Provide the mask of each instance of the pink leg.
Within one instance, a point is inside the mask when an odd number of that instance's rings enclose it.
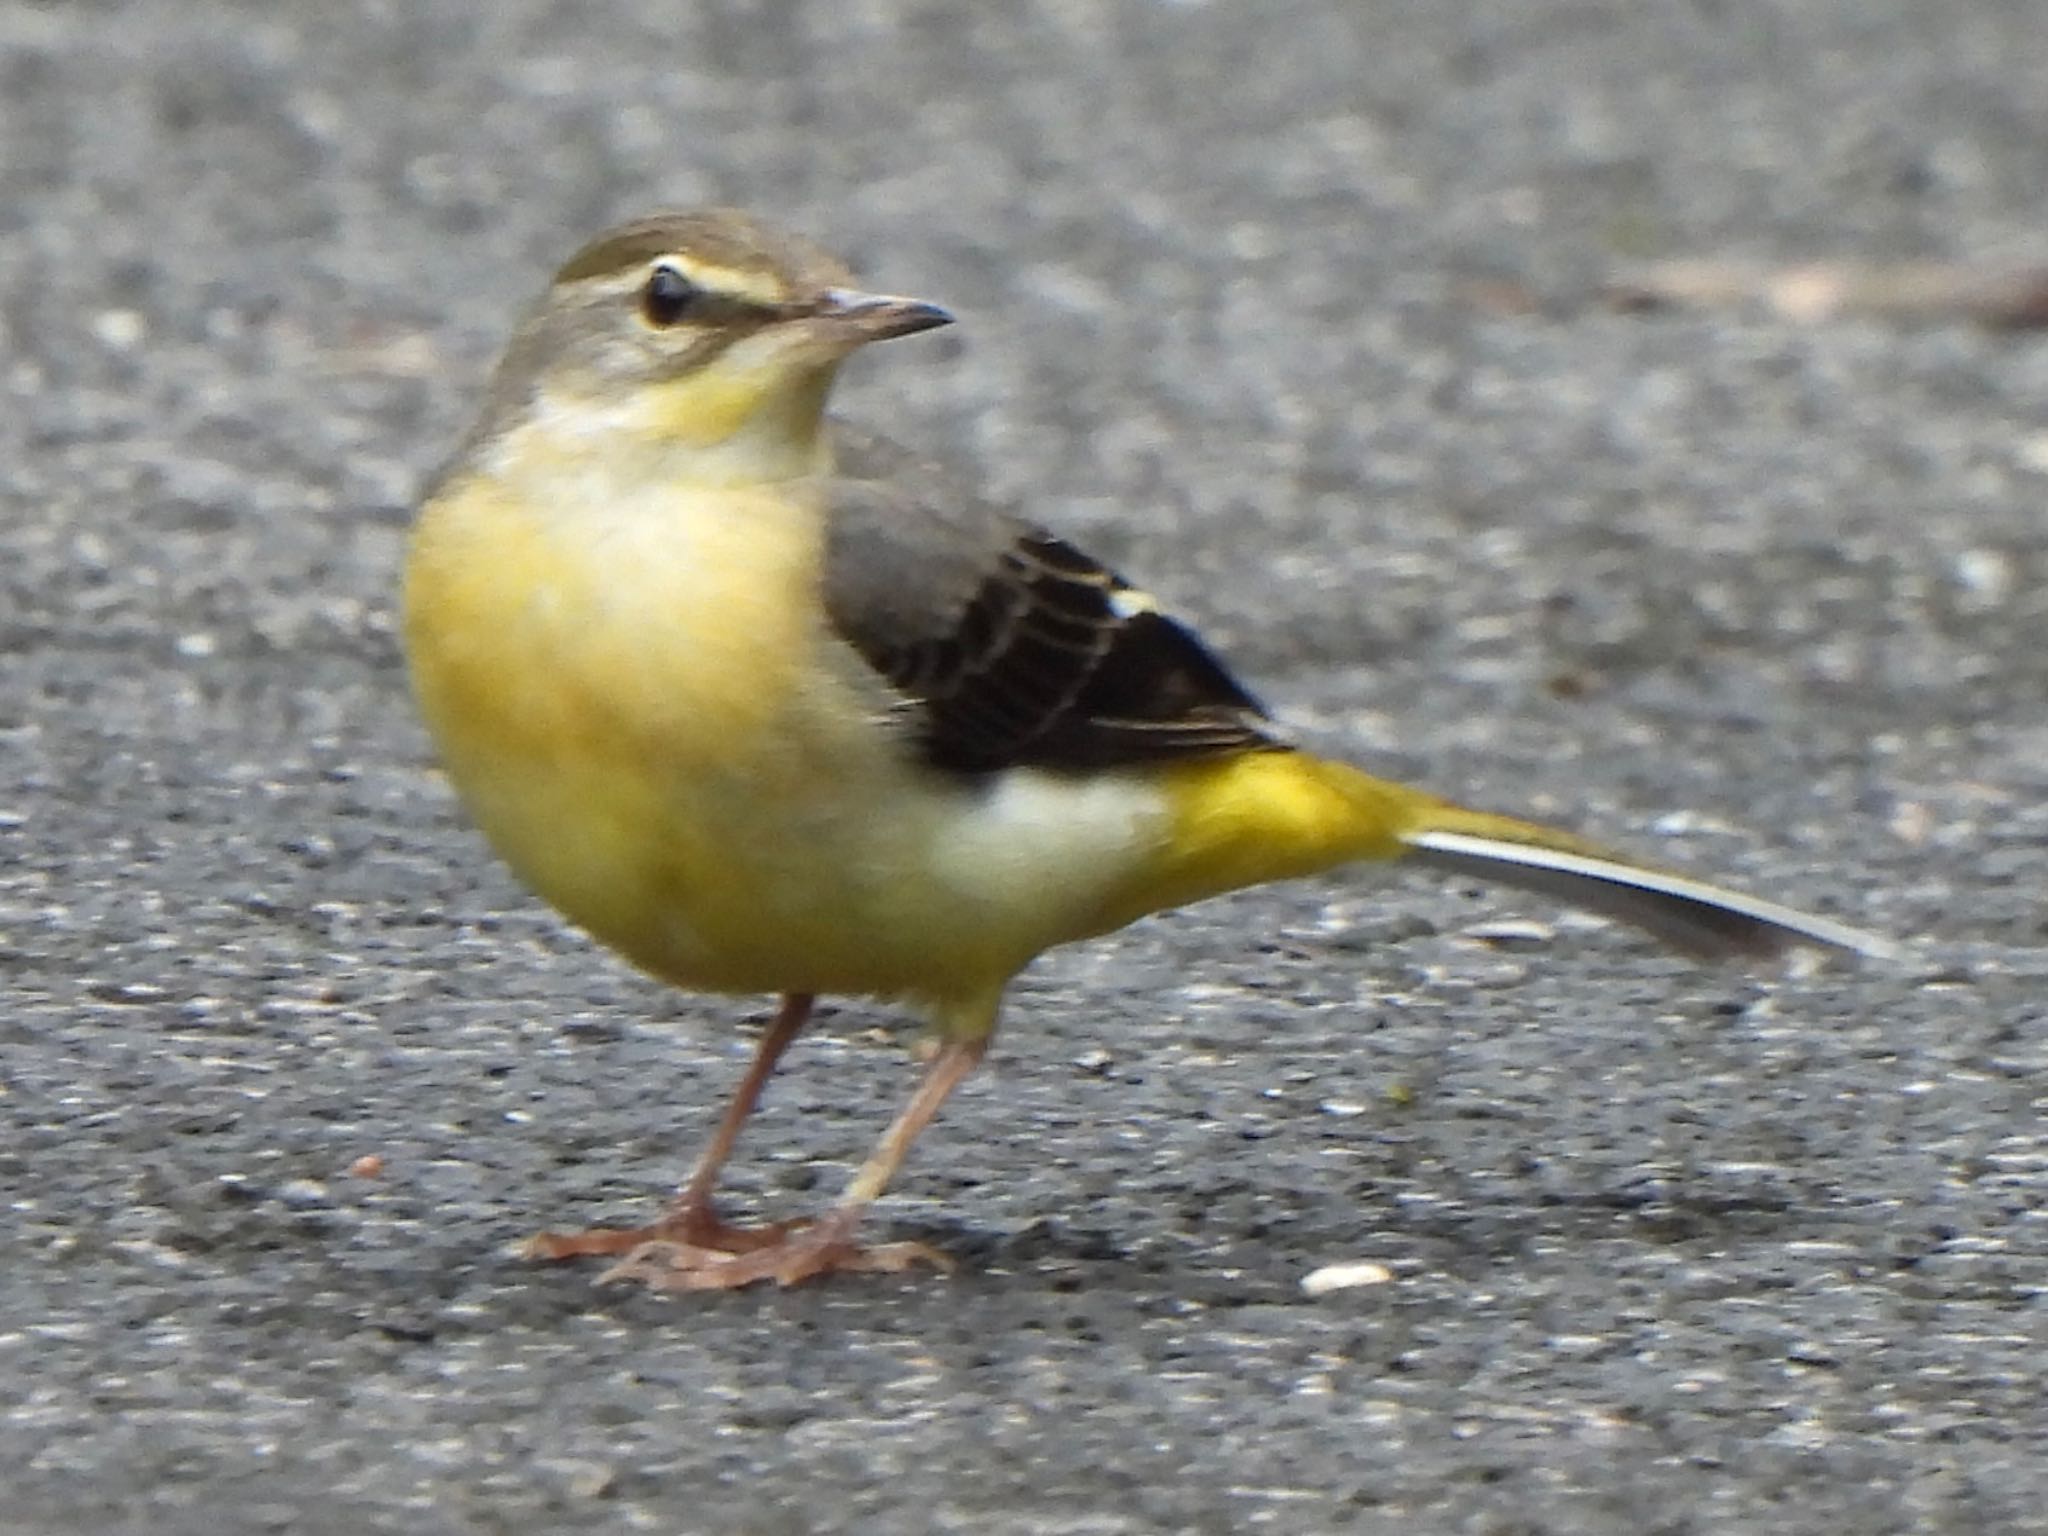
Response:
[[[818,1220],[799,1231],[786,1231],[770,1243],[739,1252],[658,1237],[633,1249],[601,1278],[639,1280],[657,1289],[723,1290],[771,1279],[784,1287],[832,1272],[898,1272],[922,1262],[949,1271],[952,1261],[926,1245],[910,1242],[860,1246],[852,1238],[866,1207],[883,1192],[917,1139],[952,1092],[983,1058],[989,1039],[947,1041],[933,1059],[920,1086],[853,1179],[839,1203]]]
[[[815,998],[808,994],[789,994],[763,1036],[747,1072],[691,1176],[666,1213],[649,1226],[626,1229],[594,1228],[572,1233],[544,1232],[529,1240],[525,1251],[529,1257],[552,1260],[595,1255],[613,1257],[629,1254],[650,1243],[664,1242],[732,1254],[768,1247],[784,1239],[786,1226],[742,1227],[724,1221],[713,1198],[719,1175],[780,1059],[808,1021]]]

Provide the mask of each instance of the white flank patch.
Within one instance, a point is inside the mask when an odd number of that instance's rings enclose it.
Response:
[[[984,900],[1019,914],[1048,914],[1086,906],[1164,839],[1170,823],[1167,798],[1158,785],[1137,774],[1106,773],[1082,778],[1029,769],[1004,771],[975,795],[956,804],[933,844],[935,871],[942,885],[983,894]]]

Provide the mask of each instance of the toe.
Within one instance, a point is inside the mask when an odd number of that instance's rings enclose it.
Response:
[[[535,1235],[522,1245],[521,1256],[532,1260],[557,1261],[583,1257],[615,1257],[627,1254],[649,1242],[652,1235],[651,1228],[624,1229],[592,1228],[572,1233],[543,1232]]]
[[[944,1273],[954,1269],[952,1259],[925,1244],[908,1242],[863,1246],[844,1240],[797,1233],[772,1245],[737,1254],[675,1241],[660,1240],[641,1243],[600,1277],[600,1282],[637,1282],[658,1290],[702,1291],[735,1289],[769,1280],[785,1288],[832,1273],[901,1273],[924,1264]]]

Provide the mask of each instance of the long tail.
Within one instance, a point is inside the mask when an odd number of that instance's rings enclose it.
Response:
[[[1185,770],[1174,779],[1175,830],[1170,853],[1113,912],[1115,921],[1244,885],[1304,874],[1359,860],[1400,860],[1519,887],[1635,925],[1673,947],[1703,958],[1769,957],[1802,945],[1894,958],[1898,945],[1857,928],[1650,866],[1553,828],[1465,808],[1338,763],[1295,752],[1260,753]]]
[[[1894,959],[1899,947],[1889,940],[1842,923],[1629,860],[1537,825],[1446,807],[1398,834],[1410,861],[1533,891],[1637,926],[1676,949],[1706,959],[1773,956],[1797,946],[1813,946]]]

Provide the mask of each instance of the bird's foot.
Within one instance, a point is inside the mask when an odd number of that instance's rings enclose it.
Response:
[[[803,1230],[784,1233],[777,1241],[739,1252],[660,1237],[638,1244],[600,1277],[600,1283],[635,1280],[653,1289],[700,1291],[734,1289],[769,1279],[784,1288],[831,1273],[900,1273],[923,1263],[948,1274],[955,1266],[947,1255],[923,1243],[903,1242],[863,1245],[852,1240],[858,1212],[834,1212]]]
[[[552,1261],[591,1256],[622,1258],[652,1246],[668,1246],[728,1257],[771,1248],[786,1241],[804,1222],[743,1226],[726,1221],[710,1201],[683,1198],[658,1220],[643,1227],[616,1229],[599,1227],[571,1233],[542,1232],[529,1239],[521,1251],[528,1258]]]

